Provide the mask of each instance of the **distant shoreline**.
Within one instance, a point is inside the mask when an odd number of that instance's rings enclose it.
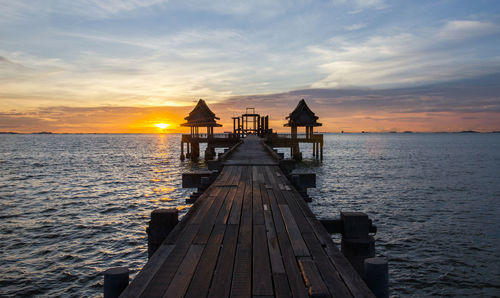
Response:
[[[500,133],[500,131],[493,131],[483,132],[468,130],[464,131],[450,132],[434,132],[402,131],[374,132],[365,131],[359,132],[317,132],[319,134],[493,134]],[[12,131],[2,132],[0,130],[0,135],[64,135],[138,135],[145,134],[143,135],[160,134],[186,134],[181,132],[165,133],[94,133],[90,132],[88,133],[66,132],[10,132]],[[290,133],[284,132],[278,132],[278,134],[288,134]]]

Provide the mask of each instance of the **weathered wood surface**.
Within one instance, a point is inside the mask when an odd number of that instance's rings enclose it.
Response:
[[[122,297],[303,297],[374,297],[366,285],[339,251],[326,231],[316,219],[300,195],[291,185],[279,168],[262,147],[258,138],[247,137],[225,166],[218,178],[202,195],[188,213],[170,234],[151,259],[123,293]]]
[[[239,146],[229,159],[224,162],[224,165],[246,165],[250,166],[265,165],[277,165],[278,163],[269,154],[261,143],[261,139],[254,135],[250,135],[245,138],[243,143]]]

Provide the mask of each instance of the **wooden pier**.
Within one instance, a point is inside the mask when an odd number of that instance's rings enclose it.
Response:
[[[355,270],[334,244],[326,230],[316,218],[295,188],[291,184],[279,167],[278,163],[264,147],[260,137],[249,135],[226,161],[217,179],[205,190],[182,220],[177,224],[129,286],[120,297],[310,297],[373,297],[372,293]]]

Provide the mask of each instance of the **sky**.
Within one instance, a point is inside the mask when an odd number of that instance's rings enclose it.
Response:
[[[93,133],[186,132],[179,125],[199,98],[204,98],[224,126],[219,131],[231,131],[231,117],[243,113],[246,107],[255,107],[258,113],[269,115],[274,129],[283,131],[284,119],[303,97],[323,124],[322,131],[382,132],[411,130],[424,132],[473,130],[486,131],[500,130],[500,0],[426,0],[414,1],[364,0],[245,1],[213,0],[178,1],[172,0],[46,0],[40,1],[0,0],[0,131],[33,132],[39,131]],[[170,124],[166,129],[158,128],[157,123]]]

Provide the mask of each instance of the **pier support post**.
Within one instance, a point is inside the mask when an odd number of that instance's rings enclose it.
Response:
[[[282,171],[288,176],[295,168],[295,161],[291,159],[283,159],[279,161],[279,166]]]
[[[116,267],[105,270],[103,274],[104,276],[104,298],[115,298],[120,296],[124,289],[128,286],[129,282],[129,272],[128,268],[124,267]]]
[[[191,155],[190,153],[191,160],[195,161],[199,159],[200,153],[199,143],[195,142],[192,142],[191,145]]]
[[[343,224],[343,230],[341,244],[341,250],[344,255],[349,261],[360,276],[364,277],[364,260],[367,258],[371,258],[375,257],[375,241],[373,237],[369,235],[371,228],[371,221],[365,213],[359,212],[341,212],[341,220]]]
[[[320,145],[320,159],[322,162],[323,158],[323,142],[321,142]]]
[[[151,258],[154,253],[178,222],[178,210],[175,208],[170,208],[166,209],[157,209],[151,212],[151,220],[147,229],[148,239],[148,259]]]
[[[364,263],[365,275],[365,281],[367,285],[377,298],[385,298],[389,297],[389,293],[388,286],[389,282],[388,271],[388,263],[386,257],[378,257],[374,258],[369,258],[365,259]]]
[[[210,144],[208,144],[206,149],[205,152],[205,160],[211,160],[215,159],[216,154],[215,149],[214,147],[210,146]]]
[[[306,202],[311,202],[312,200],[307,193],[307,188],[315,188],[316,186],[316,175],[313,173],[308,173],[294,174],[292,173],[290,177],[291,179],[292,184]]]
[[[180,160],[184,160],[185,159],[184,152],[184,142],[181,142],[181,151]]]

